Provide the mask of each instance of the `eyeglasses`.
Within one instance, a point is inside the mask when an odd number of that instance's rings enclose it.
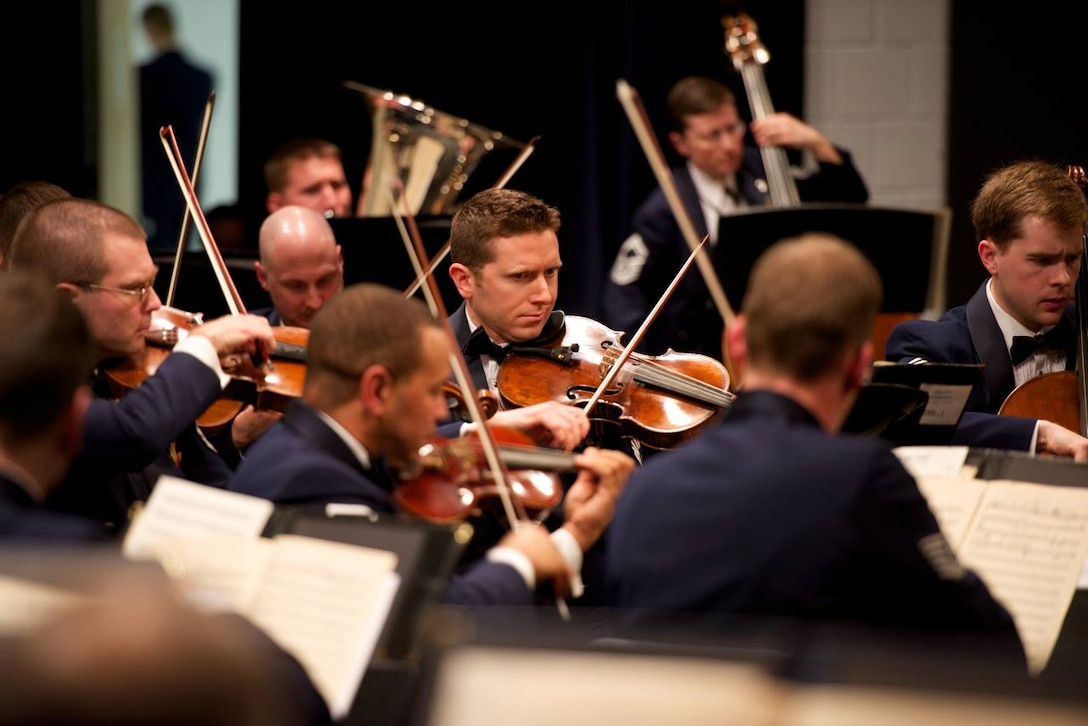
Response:
[[[91,283],[72,283],[81,288],[92,291],[105,291],[118,293],[134,297],[142,303],[146,300],[149,294],[153,289],[153,283],[145,283],[135,287],[115,287],[107,286]]]
[[[705,143],[715,143],[723,137],[733,137],[742,136],[746,133],[747,127],[746,122],[739,121],[717,129],[701,134],[693,134],[694,138],[699,141]]]

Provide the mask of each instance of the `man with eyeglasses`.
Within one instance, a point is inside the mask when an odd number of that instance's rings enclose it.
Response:
[[[95,399],[89,408],[83,446],[66,479],[45,504],[51,507],[95,517],[120,527],[125,523],[131,505],[146,498],[162,473],[222,487],[233,471],[197,429],[196,420],[221,394],[229,379],[219,359],[244,355],[266,357],[276,343],[267,319],[254,315],[226,316],[191,328],[156,370],[120,400],[112,400],[102,373],[114,363],[143,354],[153,314],[163,306],[153,287],[158,270],[149,253],[145,231],[133,217],[115,208],[88,199],[66,199],[48,202],[29,213],[19,225],[12,248],[11,269],[41,273],[82,312],[96,350]]]
[[[699,239],[709,234],[709,245],[716,244],[719,217],[743,208],[768,206],[769,195],[767,177],[759,146],[774,146],[801,151],[804,170],[792,170],[800,199],[805,202],[829,201],[863,203],[868,200],[867,188],[846,150],[831,143],[821,132],[789,114],[780,112],[750,123],[754,145],[744,142],[749,128],[741,118],[733,92],[718,80],[691,75],[675,83],[668,92],[669,141],[685,162],[671,169],[676,188]],[[621,244],[602,292],[602,323],[630,335],[636,331],[691,252],[661,188],[656,188],[635,211],[630,236]],[[678,351],[703,353],[719,359],[722,322],[700,275],[694,270],[685,276],[642,339],[640,351],[659,355],[670,347]]]

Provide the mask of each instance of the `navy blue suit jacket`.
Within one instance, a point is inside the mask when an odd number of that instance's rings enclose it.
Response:
[[[22,486],[0,471],[0,541],[41,544],[48,543],[106,542],[114,540],[117,532],[98,520],[48,510],[40,506]]]
[[[230,467],[198,434],[195,421],[222,392],[219,380],[215,373],[193,356],[180,353],[167,356],[156,372],[119,400],[110,400],[100,385],[87,413],[84,443],[66,478],[47,500],[47,507],[101,519],[119,525],[127,521],[128,508],[133,502],[145,500],[160,475],[167,474],[222,488],[232,473]],[[170,453],[172,444],[180,465]]]
[[[932,631],[977,630],[992,633],[1023,656],[1011,617],[974,573],[960,570],[962,577],[941,576],[922,550],[939,552],[947,565],[956,565],[922,493],[886,443],[873,438],[825,433],[810,414],[791,399],[766,391],[741,392],[724,420],[685,444],[651,458],[629,481],[611,524],[606,562],[610,596],[625,623],[675,622],[674,617],[769,616],[803,618]]]
[[[638,278],[618,285],[609,275],[602,292],[602,322],[610,328],[630,335],[634,334],[688,257],[690,251],[662,189],[658,186],[635,211],[631,232],[640,236],[646,247],[647,257]],[[694,269],[683,277],[638,346],[639,351],[655,355],[663,354],[670,347],[676,351],[702,353],[721,360],[721,320],[700,274]],[[862,203],[868,201],[868,191],[848,152],[840,148],[844,164],[821,164],[818,172],[796,183],[801,199],[806,202],[832,201]],[[740,193],[751,207],[768,205],[768,194],[757,187],[757,182],[765,182],[766,174],[758,148],[747,147],[743,165],[736,175]],[[699,238],[706,236],[708,232],[695,185],[687,165],[673,166],[672,173],[677,192]]]
[[[289,407],[283,419],[275,424],[250,446],[245,457],[227,486],[229,490],[261,497],[280,504],[322,508],[327,503],[350,503],[366,505],[376,512],[391,513],[396,511],[391,495],[393,482],[386,477],[365,469],[343,441],[318,415],[315,410],[300,400],[295,400]],[[518,573],[509,565],[481,561],[463,575],[452,578],[443,598],[448,603],[470,605],[532,605],[533,596]]]
[[[192,64],[177,51],[168,51],[139,68],[141,149],[142,208],[149,234],[148,243],[151,250],[171,250],[176,246],[185,204],[160,141],[160,128],[171,125],[185,160],[186,168],[191,169],[197,149],[206,103],[213,87],[213,77],[209,72]]]
[[[910,320],[897,325],[888,337],[885,356],[889,360],[899,362],[926,361],[947,363],[985,363],[984,380],[972,392],[954,438],[954,444],[1025,451],[1029,449],[1037,421],[1033,419],[996,415],[1002,404],[1015,387],[1012,362],[1003,335],[990,308],[984,282],[967,304],[949,309],[938,321]],[[1074,313],[1070,306],[1060,324],[1067,329],[1070,341],[1067,351],[1067,370],[1076,369],[1076,354],[1072,336],[1076,328]]]

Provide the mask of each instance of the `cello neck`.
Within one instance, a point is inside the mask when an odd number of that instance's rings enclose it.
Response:
[[[1080,416],[1080,432],[1082,436],[1088,436],[1088,230],[1082,238],[1083,255],[1081,259],[1080,270],[1075,288],[1075,305],[1077,317],[1077,374]],[[1084,193],[1088,194],[1088,178],[1082,166],[1066,166],[1067,175],[1076,182]]]
[[[749,102],[752,118],[758,120],[771,116],[775,112],[763,73],[763,66],[769,59],[769,54],[758,38],[756,25],[747,14],[742,12],[736,15],[727,15],[721,20],[725,31],[725,49],[730,55],[736,69],[741,75]],[[762,146],[760,150],[766,171],[770,199],[772,207],[791,207],[800,205],[800,197],[790,169],[785,150],[777,146]]]

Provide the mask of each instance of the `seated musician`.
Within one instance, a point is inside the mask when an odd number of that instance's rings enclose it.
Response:
[[[327,217],[353,217],[352,202],[352,193],[345,174],[341,150],[336,144],[324,139],[306,137],[291,139],[279,145],[266,160],[263,169],[267,189],[266,208],[269,214],[287,205],[300,205],[311,209]]]
[[[623,625],[648,630],[747,621],[766,616],[803,621],[858,623],[944,638],[972,632],[1023,667],[1023,652],[1010,615],[975,574],[959,565],[916,483],[884,441],[838,432],[867,374],[872,356],[871,332],[882,295],[881,279],[872,264],[852,245],[829,235],[811,234],[777,243],[764,253],[752,271],[741,313],[725,333],[730,356],[745,382],[725,419],[681,447],[658,454],[632,475],[610,526],[606,562],[609,597]]]
[[[437,422],[448,414],[444,386],[450,375],[449,352],[452,344],[440,323],[418,299],[406,299],[401,292],[372,283],[350,286],[326,303],[314,318],[311,329],[305,386],[301,400],[294,401],[285,415],[252,445],[227,488],[283,504],[321,506],[331,503],[362,504],[377,512],[396,512],[393,471],[407,471],[415,461],[419,449],[434,437]],[[445,600],[465,604],[533,604],[536,585],[579,572],[582,553],[593,546],[605,528],[634,462],[619,452],[588,449],[573,459],[581,471],[564,502],[566,519],[561,532],[549,534],[542,526],[520,526],[507,533],[483,561],[475,562],[449,585]]]
[[[530,344],[535,340],[555,335],[563,326],[563,312],[554,310],[561,262],[557,235],[560,224],[559,210],[526,193],[508,189],[485,189],[460,205],[451,222],[449,273],[464,303],[450,315],[450,322],[476,388],[496,391],[496,379],[505,347],[511,344]],[[499,412],[491,419],[494,423],[523,431],[544,445],[569,451],[581,443],[589,432],[589,420],[578,408],[550,401]],[[443,435],[455,435],[449,427],[442,427]]]
[[[847,150],[831,143],[819,130],[782,111],[751,123],[754,145],[745,145],[745,127],[732,91],[718,80],[691,75],[676,82],[667,93],[669,142],[685,162],[671,169],[681,199],[699,239],[708,235],[711,249],[718,243],[718,219],[739,209],[768,206],[768,176],[759,147],[774,146],[798,150],[812,160],[803,171],[785,170],[796,177],[797,192],[802,202],[867,202],[869,193]],[[620,246],[601,294],[602,322],[614,330],[634,334],[690,251],[662,188],[655,188],[634,213],[630,235]],[[638,346],[641,351],[658,356],[669,348],[720,357],[721,321],[700,274],[686,275]]]
[[[1054,454],[1088,462],[1088,439],[1049,420],[996,415],[1008,395],[1017,387],[1044,373],[1076,369],[1076,320],[1072,304],[1084,249],[1083,237],[1088,219],[1088,203],[1079,187],[1064,170],[1039,160],[1012,163],[994,172],[984,183],[971,208],[979,257],[989,276],[967,304],[950,309],[937,321],[907,321],[894,328],[886,344],[886,359],[899,362],[985,363],[984,382],[972,392],[954,438],[956,444]]]
[[[155,371],[119,400],[114,400],[107,386],[112,364],[142,355],[153,315],[162,305],[153,287],[157,269],[148,251],[145,232],[136,220],[119,210],[85,198],[50,201],[27,214],[17,231],[12,252],[11,269],[38,272],[69,297],[86,321],[96,350],[95,398],[90,405],[82,448],[68,476],[47,502],[49,506],[99,518],[118,526],[126,522],[131,504],[145,500],[158,477],[165,472],[201,483],[222,486],[232,470],[201,434],[194,422],[219,397],[230,378],[224,372],[219,358],[257,353],[266,356],[275,343],[268,321],[255,315],[226,316],[192,328]]]
[[[30,273],[13,271],[0,275],[0,319],[9,337],[0,360],[0,540],[7,542],[90,542],[111,540],[114,533],[99,521],[44,509],[43,503],[64,477],[80,447],[86,412],[91,396],[86,382],[94,363],[94,349],[84,321],[76,309],[56,293],[47,281]]]

